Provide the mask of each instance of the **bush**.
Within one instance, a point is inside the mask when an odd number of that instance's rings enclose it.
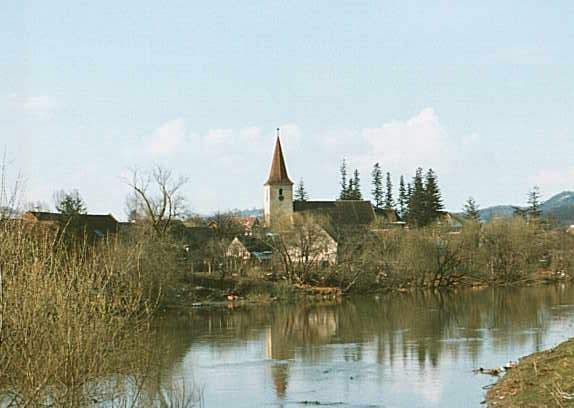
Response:
[[[101,241],[96,245],[81,243],[72,246],[62,245],[53,231],[11,222],[0,224],[0,395],[12,405],[45,406],[82,406],[105,398],[100,379],[136,369],[129,364],[138,364],[141,360],[139,339],[148,329],[149,318],[163,296],[164,288],[172,277],[172,252],[169,246],[154,241],[109,239]]]
[[[516,217],[510,220],[496,220],[484,226],[481,238],[481,244],[479,250],[482,271],[486,280],[509,283],[525,279],[540,266],[539,262],[546,252],[545,232],[538,223],[528,223],[520,217]]]

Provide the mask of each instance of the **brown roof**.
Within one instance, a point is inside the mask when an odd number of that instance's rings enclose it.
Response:
[[[338,200],[336,201],[298,201],[294,202],[294,212],[310,212],[328,216],[335,224],[342,226],[369,225],[373,221],[376,216],[370,201],[356,200]]]
[[[117,232],[118,224],[117,220],[110,214],[105,215],[97,214],[78,214],[73,216],[74,220],[81,226],[94,233],[99,236],[112,232]],[[38,222],[59,223],[65,224],[70,219],[66,215],[58,213],[47,212],[29,211],[23,215],[22,219],[29,221],[34,220]]]
[[[237,238],[243,245],[250,254],[256,252],[272,252],[272,248],[269,244],[262,240],[251,236],[247,236],[243,235],[244,236],[238,236]]]
[[[23,216],[23,218],[30,220],[40,221],[45,222],[58,222],[62,219],[62,215],[59,213],[44,212],[34,211],[27,211]]]
[[[281,144],[279,136],[277,138],[271,167],[269,177],[265,185],[293,185],[293,182],[289,179],[282,150]]]
[[[385,222],[390,223],[392,223],[400,221],[400,218],[396,210],[391,208],[382,208],[384,209],[375,208],[375,214],[379,217],[383,218]]]
[[[213,229],[209,227],[186,227],[184,233],[184,238],[188,246],[192,249],[197,249],[204,248],[210,240],[215,239],[215,233]]]

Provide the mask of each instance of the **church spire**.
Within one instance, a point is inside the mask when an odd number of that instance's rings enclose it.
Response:
[[[264,185],[293,185],[293,183],[288,176],[279,135],[279,128],[277,128],[277,136],[273,158],[268,180]]]

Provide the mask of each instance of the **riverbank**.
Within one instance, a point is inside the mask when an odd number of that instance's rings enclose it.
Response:
[[[291,284],[284,281],[274,281],[250,278],[227,278],[223,279],[205,274],[195,274],[185,279],[180,286],[170,289],[168,295],[160,307],[165,309],[216,305],[267,304],[278,301],[287,303],[304,298],[311,300],[333,300],[340,299],[343,295],[341,288]]]
[[[415,292],[433,290],[434,288],[410,286],[411,287],[374,285],[366,290],[345,292],[339,287],[328,286],[292,284],[283,280],[277,281],[260,278],[232,277],[221,278],[214,275],[202,273],[190,274],[177,285],[166,290],[166,294],[160,307],[164,309],[212,306],[267,304],[276,302],[287,303],[304,299],[312,301],[319,300],[338,300],[344,297],[356,295],[382,295],[396,293],[406,294]],[[478,280],[468,280],[452,286],[434,289],[443,291],[472,290],[480,290],[495,287],[525,287],[557,284],[567,282],[567,279],[557,277],[549,271],[539,271],[518,282],[486,282]]]
[[[567,407],[574,406],[574,337],[549,350],[535,353],[521,359],[516,367],[511,370],[490,389],[487,394],[488,407]]]

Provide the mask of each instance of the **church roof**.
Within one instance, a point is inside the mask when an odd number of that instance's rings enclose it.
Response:
[[[310,212],[319,215],[325,215],[329,217],[333,223],[339,226],[365,226],[370,224],[375,218],[375,213],[370,201],[356,200],[338,200],[336,201],[296,201],[293,203],[294,207],[294,212]]]
[[[293,182],[289,179],[283,155],[282,148],[279,136],[277,138],[271,167],[269,177],[265,185],[293,185]]]

